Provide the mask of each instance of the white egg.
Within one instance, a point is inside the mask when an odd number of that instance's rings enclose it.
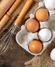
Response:
[[[44,0],[44,1],[46,8],[50,10],[55,9],[55,0]]]
[[[52,37],[52,33],[49,29],[45,28],[43,29],[41,29],[38,34],[40,40],[46,42],[44,41],[49,41]]]
[[[51,52],[50,54],[50,58],[54,61],[55,61],[55,47]]]

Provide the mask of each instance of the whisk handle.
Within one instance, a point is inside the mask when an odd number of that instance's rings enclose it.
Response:
[[[15,22],[17,25],[21,25],[22,23],[22,21],[27,12],[31,6],[33,2],[33,0],[27,0],[27,1],[24,6],[20,13]]]

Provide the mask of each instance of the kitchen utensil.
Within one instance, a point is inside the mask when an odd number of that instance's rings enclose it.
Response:
[[[22,23],[22,21],[28,10],[31,6],[33,2],[33,0],[27,0],[27,1],[24,6],[22,10],[16,20],[14,24],[9,30],[5,35],[4,33],[4,35],[0,40],[0,54],[4,53],[7,49],[7,48],[9,45],[10,44],[11,46],[12,40],[13,35],[17,29],[20,30],[20,27]],[[18,25],[19,25],[19,26],[18,27]]]
[[[16,0],[2,0],[0,3],[0,21],[3,16],[8,10]]]
[[[19,11],[15,11],[12,15],[12,16],[5,26],[0,30],[0,36],[1,36],[3,32],[9,28],[13,23],[17,17],[19,13]],[[17,10],[18,10],[18,9],[17,8]]]
[[[4,16],[1,20],[0,23],[0,30],[1,30],[11,17],[11,16],[16,9],[18,5],[19,7],[19,5],[21,1],[22,0],[16,0],[15,2],[10,9]]]

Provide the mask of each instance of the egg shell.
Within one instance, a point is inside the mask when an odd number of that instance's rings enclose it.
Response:
[[[55,61],[55,48],[53,49],[52,50],[50,54],[50,58],[54,61]]]
[[[35,19],[28,19],[26,22],[25,26],[28,32],[35,32],[39,30],[40,26],[39,27],[39,22]]]
[[[55,0],[44,0],[45,5],[48,10],[52,10],[55,9]]]
[[[41,7],[37,9],[36,12],[36,19],[40,21],[45,21],[49,19],[49,13],[47,9],[43,7]]]
[[[42,42],[37,40],[33,40],[29,43],[28,47],[30,51],[30,52],[35,53],[40,53],[42,51],[43,47]]]
[[[45,28],[43,29],[41,29],[38,34],[40,40],[46,42],[44,41],[48,41],[51,40],[52,36],[52,33],[49,29]]]

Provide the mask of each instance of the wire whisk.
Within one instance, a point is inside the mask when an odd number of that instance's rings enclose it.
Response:
[[[24,6],[19,15],[15,21],[15,22],[8,31],[8,32],[3,35],[5,36],[2,36],[1,40],[0,38],[0,55],[5,52],[6,52],[7,48],[8,50],[9,45],[11,45],[12,44],[13,36],[16,34],[17,30],[20,30],[20,27],[22,23],[22,21],[25,16],[27,12],[31,6],[33,2],[33,0],[27,0],[27,1]]]

